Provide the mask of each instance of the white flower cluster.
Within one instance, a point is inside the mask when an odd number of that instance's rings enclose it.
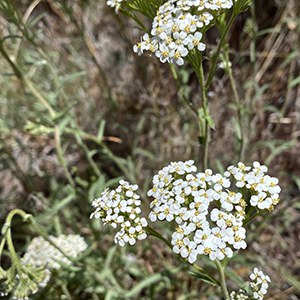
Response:
[[[107,0],[107,5],[113,8],[115,8],[115,11],[117,14],[121,6],[121,4],[123,0]]]
[[[61,235],[57,237],[51,236],[49,238],[58,248],[62,250],[61,252],[42,237],[37,237],[32,240],[27,249],[26,252],[21,260],[22,264],[26,265],[30,265],[36,267],[44,267],[50,270],[53,269],[60,269],[61,264],[65,264],[70,265],[72,262],[65,256],[62,254],[64,253],[71,258],[76,258],[81,253],[86,250],[87,244],[81,236],[77,235]]]
[[[204,51],[206,47],[202,40],[203,33],[210,24],[214,18],[215,13],[220,10],[232,8],[232,0],[169,0],[159,7],[157,14],[152,23],[151,38],[147,33],[142,37],[141,42],[135,45],[133,49],[135,53],[142,55],[144,51],[149,51],[154,54],[163,63],[175,63],[181,67],[184,63],[184,58],[194,49],[200,51]]]
[[[123,247],[127,243],[132,245],[136,243],[136,240],[144,240],[147,236],[144,228],[148,226],[147,219],[140,217],[141,209],[140,207],[141,203],[140,196],[134,192],[138,189],[138,185],[130,185],[127,181],[121,180],[117,189],[113,190],[106,189],[101,195],[101,197],[94,200],[92,205],[95,209],[90,218],[100,218],[104,224],[109,224],[114,228],[120,227],[120,229],[115,236],[114,241]]]
[[[234,176],[236,169],[248,170],[251,178],[256,182],[256,178],[252,173],[256,174],[261,180],[261,172],[259,172],[256,161],[253,169],[249,169],[240,162],[238,168],[230,167],[223,175],[219,174],[215,174],[209,169],[202,173],[194,174],[197,170],[192,160],[186,162],[173,162],[169,165],[158,172],[153,179],[153,188],[148,191],[148,195],[154,198],[151,204],[152,211],[150,212],[149,217],[152,222],[158,220],[163,221],[174,222],[177,224],[176,229],[172,236],[173,251],[185,258],[191,263],[195,262],[198,255],[208,255],[211,260],[222,260],[226,257],[232,257],[234,250],[245,249],[247,245],[245,241],[246,235],[246,231],[243,225],[246,213],[245,210],[247,204],[253,205],[252,201],[248,204],[243,197],[241,190],[234,191],[228,190],[231,186],[231,180]],[[259,192],[253,189],[259,186],[246,183],[245,188],[250,189],[252,193]],[[241,184],[236,180],[236,186]]]
[[[253,295],[254,299],[262,300],[267,293],[267,291],[269,286],[268,282],[269,284],[271,281],[269,276],[264,274],[262,271],[258,270],[258,268],[254,268],[253,273],[250,275],[250,279],[253,281],[251,283],[250,281],[250,286],[253,292]]]
[[[267,166],[262,165],[258,162],[253,162],[253,168],[245,166],[243,163],[239,163],[237,167],[232,166],[227,169],[232,174],[236,181],[236,185],[239,189],[245,187],[250,190],[252,195],[250,199],[251,206],[255,206],[262,210],[266,209],[271,210],[278,204],[279,200],[279,194],[281,190],[278,184],[278,179],[265,174],[268,170]]]
[[[242,289],[237,292],[234,291],[230,293],[230,300],[242,300],[253,299],[263,300],[265,295],[267,294],[267,289],[268,291],[269,284],[271,281],[269,276],[264,274],[263,272],[258,270],[258,268],[254,268],[253,272],[250,276],[251,281],[250,283],[251,293],[251,297],[247,294],[245,290],[242,290]]]

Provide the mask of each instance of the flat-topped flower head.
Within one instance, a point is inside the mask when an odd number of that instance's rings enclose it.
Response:
[[[128,182],[124,180],[121,180],[118,187],[114,190],[106,189],[99,198],[95,199],[92,203],[92,205],[96,210],[91,214],[91,218],[101,219],[104,224],[109,224],[114,228],[118,228],[119,230],[115,236],[114,241],[123,247],[127,242],[132,245],[135,244],[136,240],[144,240],[147,236],[145,230],[148,224],[146,219],[140,216],[141,212],[141,203],[140,196],[135,192],[139,187],[136,185],[132,185]]]
[[[151,204],[151,210],[149,217],[151,221],[164,220],[176,223],[176,229],[172,236],[172,243],[174,252],[179,254],[191,263],[197,259],[197,255],[208,255],[212,261],[216,259],[222,260],[226,257],[232,257],[233,251],[246,247],[245,238],[245,229],[242,227],[244,215],[239,213],[239,208],[241,208],[242,194],[228,191],[230,187],[231,183],[228,177],[220,174],[213,174],[212,170],[208,169],[203,172],[198,173],[193,161],[185,162],[173,162],[169,165],[158,172],[153,179],[153,187],[148,192],[148,196],[155,197]],[[220,209],[213,207],[219,203]]]
[[[153,178],[153,186],[148,192],[148,196],[153,197],[149,218],[152,222],[165,220],[174,224],[175,228],[172,238],[173,251],[192,263],[197,259],[197,255],[207,255],[212,260],[222,260],[227,257],[232,257],[234,251],[246,248],[246,230],[244,226],[247,205],[251,205],[259,209],[269,209],[273,205],[280,190],[276,179],[264,174],[268,169],[255,162],[252,169],[239,162],[238,167],[232,166],[227,169],[224,174],[215,174],[209,169],[198,173],[193,161],[182,162],[180,161],[171,163],[158,172]],[[257,191],[262,188],[262,192]],[[260,188],[259,184],[264,186]]]
[[[192,1],[174,0],[169,0],[160,6],[155,17],[152,21],[151,36],[144,36],[139,43],[134,46],[133,51],[139,55],[147,51],[154,53],[157,58],[163,63],[174,63],[180,66],[184,64],[185,60],[189,53],[195,49],[201,52],[205,50],[206,46],[202,41],[203,34],[211,23],[218,11],[231,8],[233,4],[231,0],[196,0]]]

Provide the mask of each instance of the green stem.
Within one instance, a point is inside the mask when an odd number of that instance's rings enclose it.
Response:
[[[64,294],[68,300],[72,300],[72,297],[68,289],[66,284],[64,283],[62,283],[61,286],[62,290]]]
[[[11,211],[9,211],[11,212],[7,215],[5,223],[2,229],[2,234],[5,235],[9,229],[11,225],[13,217],[16,215],[18,215],[23,218],[24,222],[25,220],[26,222],[31,215],[27,213],[20,209],[15,209]]]
[[[260,212],[257,212],[253,214],[248,216],[248,218],[247,216],[244,222],[243,225],[247,225],[249,222],[255,218],[260,215]]]
[[[126,160],[125,160],[122,158],[118,157],[115,155],[114,154],[106,144],[102,143],[101,142],[101,147],[109,159],[111,159],[119,168],[123,173],[130,181],[135,182],[137,181],[136,178],[135,174],[131,174],[128,170],[128,168],[126,164]]]
[[[22,266],[18,256],[15,250],[12,239],[11,229],[9,227],[6,233],[6,241],[10,254],[11,259],[12,261],[12,265],[14,265],[19,273],[21,273]]]
[[[82,149],[85,154],[87,159],[91,166],[94,172],[97,175],[98,179],[101,175],[101,172],[97,165],[94,161],[87,146],[86,145],[83,141],[81,137],[81,136],[76,134],[75,136],[74,136],[77,142],[77,143]]]
[[[208,91],[210,87],[215,74],[218,59],[223,45],[229,30],[231,27],[236,17],[236,15],[233,11],[232,14],[224,30],[221,35],[220,41],[217,48],[216,52],[213,57],[212,62],[206,83],[205,87],[206,89],[206,91]]]
[[[233,91],[235,103],[236,103],[237,109],[238,124],[240,132],[240,137],[239,141],[240,145],[239,154],[239,161],[244,161],[245,151],[245,137],[243,123],[243,119],[241,103],[239,95],[237,89],[236,83],[233,75],[232,68],[230,64],[228,50],[226,50],[225,53],[225,62],[226,66],[225,67],[227,71],[230,83]]]
[[[204,139],[204,148],[202,162],[203,160],[203,169],[207,169],[208,165],[208,156],[210,137],[210,129],[209,118],[210,118],[208,102],[207,93],[205,86],[204,69],[203,71],[202,57],[200,57],[199,62],[199,67],[196,71],[201,91],[201,103],[203,111],[204,116],[204,128],[201,128],[202,127],[200,124],[202,124],[203,122],[198,112],[198,116],[199,121],[200,129],[200,134]]]
[[[64,154],[62,147],[61,140],[61,134],[59,126],[55,126],[54,132],[56,148],[57,156],[60,163],[65,173],[65,175],[68,181],[71,185],[71,186],[75,187],[75,183],[68,169],[67,164],[65,159]]]
[[[146,230],[148,234],[157,238],[161,240],[172,250],[173,248],[172,244],[159,233],[154,229],[150,226],[148,225],[146,228]]]
[[[3,250],[5,245],[6,239],[4,236],[1,241],[0,248],[0,267],[1,265],[1,259]]]
[[[192,112],[198,116],[198,114],[197,110],[194,106],[192,102],[186,97],[184,93],[177,73],[174,64],[169,64],[169,66],[176,84],[177,88],[178,91],[184,103],[190,108]]]
[[[230,299],[226,284],[225,275],[224,269],[225,269],[222,265],[220,261],[216,260],[215,263],[219,273],[220,277],[220,282],[223,295],[224,296],[226,300],[228,300]]]

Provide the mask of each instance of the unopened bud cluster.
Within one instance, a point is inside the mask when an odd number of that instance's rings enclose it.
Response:
[[[196,261],[198,255],[207,255],[212,260],[222,260],[226,257],[232,257],[233,251],[246,248],[246,230],[243,226],[246,215],[246,207],[251,206],[261,209],[272,209],[279,201],[279,188],[277,179],[264,174],[266,167],[254,162],[252,169],[239,162],[238,167],[230,166],[224,174],[215,174],[209,169],[198,173],[193,161],[174,162],[161,170],[153,177],[153,187],[147,195],[154,198],[151,204],[152,210],[149,215],[149,219],[153,222],[157,220],[172,222],[177,225],[172,236],[173,251],[192,263]],[[255,197],[259,197],[259,204],[254,202]],[[264,204],[269,202],[271,198],[271,205]],[[248,200],[248,193],[252,195]]]
[[[0,279],[2,282],[0,296],[7,296],[10,292],[12,299],[21,300],[28,300],[30,296],[36,294],[40,288],[44,288],[47,284],[50,278],[50,271],[42,267],[37,267],[30,265],[20,265],[12,267],[6,271],[1,269]]]
[[[91,216],[91,218],[101,219],[104,224],[108,224],[115,228],[119,229],[114,239],[121,247],[128,243],[132,245],[136,243],[136,240],[144,240],[147,236],[145,229],[148,224],[145,218],[141,217],[141,203],[140,196],[134,192],[138,189],[138,185],[130,185],[127,181],[121,180],[117,189],[113,190],[106,189],[101,195],[101,196],[93,201],[92,205],[95,209]]]
[[[43,237],[35,237],[30,243],[24,255],[20,260],[15,257],[12,258],[12,266],[7,270],[3,270],[0,266],[0,281],[2,281],[0,296],[6,296],[11,293],[11,299],[22,300],[28,300],[33,295],[46,286],[51,277],[51,270],[56,269],[60,269],[62,265],[71,265],[71,259],[77,258],[79,254],[86,250],[87,244],[81,236],[77,235],[61,235],[57,237],[49,236],[50,242],[45,240]]]
[[[50,242],[46,241],[43,237],[37,237],[32,240],[28,247],[26,252],[23,257],[21,263],[31,265],[37,267],[44,267],[50,270],[55,269],[60,269],[62,264],[69,265],[73,263],[64,254],[73,259],[79,256],[79,254],[86,250],[87,244],[81,236],[77,235],[61,235],[57,237],[50,235],[49,239],[57,248],[53,246]],[[56,249],[59,248],[60,250]]]
[[[245,300],[249,299],[249,297],[245,291],[244,290],[240,290],[237,292],[234,291],[230,293],[230,299],[228,300]]]

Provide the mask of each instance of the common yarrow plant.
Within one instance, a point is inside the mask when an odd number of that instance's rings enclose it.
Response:
[[[138,185],[120,179],[117,189],[105,189],[100,196],[92,201],[93,212],[89,217],[99,220],[105,225],[109,225],[116,230],[114,242],[120,246],[133,245],[151,236],[158,238],[164,242],[183,263],[187,263],[194,272],[195,277],[222,288],[224,298],[232,300],[255,299],[261,300],[266,296],[271,279],[255,266],[249,280],[239,290],[228,292],[226,280],[226,266],[233,257],[247,247],[248,224],[255,221],[255,217],[272,212],[279,202],[280,187],[278,179],[269,175],[267,166],[255,161],[251,166],[241,162],[230,166],[222,173],[217,173],[208,167],[209,163],[208,155],[209,151],[210,132],[215,126],[209,111],[208,96],[220,57],[223,66],[229,77],[236,98],[236,91],[228,51],[227,35],[236,17],[248,7],[251,0],[107,0],[107,5],[114,9],[116,13],[123,13],[133,19],[143,32],[139,42],[133,46],[133,52],[139,55],[148,54],[169,65],[183,100],[196,116],[199,127],[199,139],[202,151],[202,166],[200,172],[193,160],[172,162],[153,176],[151,189],[146,193],[150,201],[141,198]],[[10,295],[13,299],[26,300],[48,284],[53,273],[76,263],[87,247],[85,240],[79,235],[65,235],[61,234],[56,237],[45,233],[37,224],[34,217],[16,208],[8,215],[2,231],[2,238],[0,246],[0,260],[6,246],[12,264],[7,270],[0,266],[1,296]],[[12,238],[11,223],[15,215],[21,216],[24,221],[29,221],[39,235],[31,240],[24,254],[20,257],[15,250]],[[182,93],[178,69],[187,65],[191,66],[197,76],[201,98],[201,106],[197,106]],[[207,49],[206,32],[213,26],[217,27],[220,37],[214,50]],[[244,153],[243,128],[239,112],[240,147],[238,161],[245,161]],[[210,271],[196,264],[204,259],[215,266],[219,274],[218,281]],[[158,222],[167,222],[172,234],[160,233],[154,228]],[[142,212],[143,203],[150,203],[149,210]],[[151,26],[145,25],[141,15],[149,19]],[[203,66],[204,53],[208,62],[205,73]],[[54,110],[48,108],[53,119],[55,119]],[[68,176],[70,184],[74,184],[72,177]],[[34,94],[39,93],[34,89]]]
[[[158,58],[161,63],[168,63],[181,92],[177,68],[189,63],[197,75],[201,94],[201,106],[197,107],[193,102],[181,95],[186,104],[197,115],[199,127],[199,140],[203,149],[202,158],[202,169],[199,173],[193,160],[173,162],[154,175],[151,188],[146,195],[151,198],[150,211],[148,218],[149,222],[168,222],[172,231],[171,235],[160,233],[150,226],[140,208],[141,202],[137,186],[121,180],[117,190],[105,190],[100,197],[93,201],[94,211],[90,218],[96,218],[118,230],[114,241],[123,247],[126,243],[132,245],[148,236],[154,236],[165,242],[179,258],[190,264],[205,280],[221,286],[225,299],[263,299],[271,279],[256,267],[250,276],[251,282],[245,283],[248,287],[229,293],[225,279],[227,263],[239,252],[247,247],[247,225],[255,220],[256,216],[272,212],[279,201],[280,188],[278,179],[269,175],[267,167],[256,161],[250,166],[242,162],[228,167],[223,174],[213,172],[208,166],[209,162],[208,158],[210,137],[210,130],[215,128],[209,110],[208,95],[219,59],[228,75],[238,105],[239,102],[228,53],[227,35],[236,17],[248,7],[250,0],[172,0],[162,1],[156,0],[147,1],[138,0],[110,1],[106,3],[118,13],[122,12],[133,19],[144,32],[139,42],[133,46],[133,51],[139,55],[147,53]],[[208,52],[205,34],[212,26],[216,26],[221,35],[214,51]],[[220,276],[219,282],[209,273],[197,266],[197,261],[205,257],[215,264]],[[245,152],[243,138],[242,113],[238,111],[238,121],[240,133],[239,161],[243,161]],[[149,18],[152,28],[147,28],[139,17],[140,13]],[[203,55],[205,51],[208,62],[205,73],[203,66]]]

